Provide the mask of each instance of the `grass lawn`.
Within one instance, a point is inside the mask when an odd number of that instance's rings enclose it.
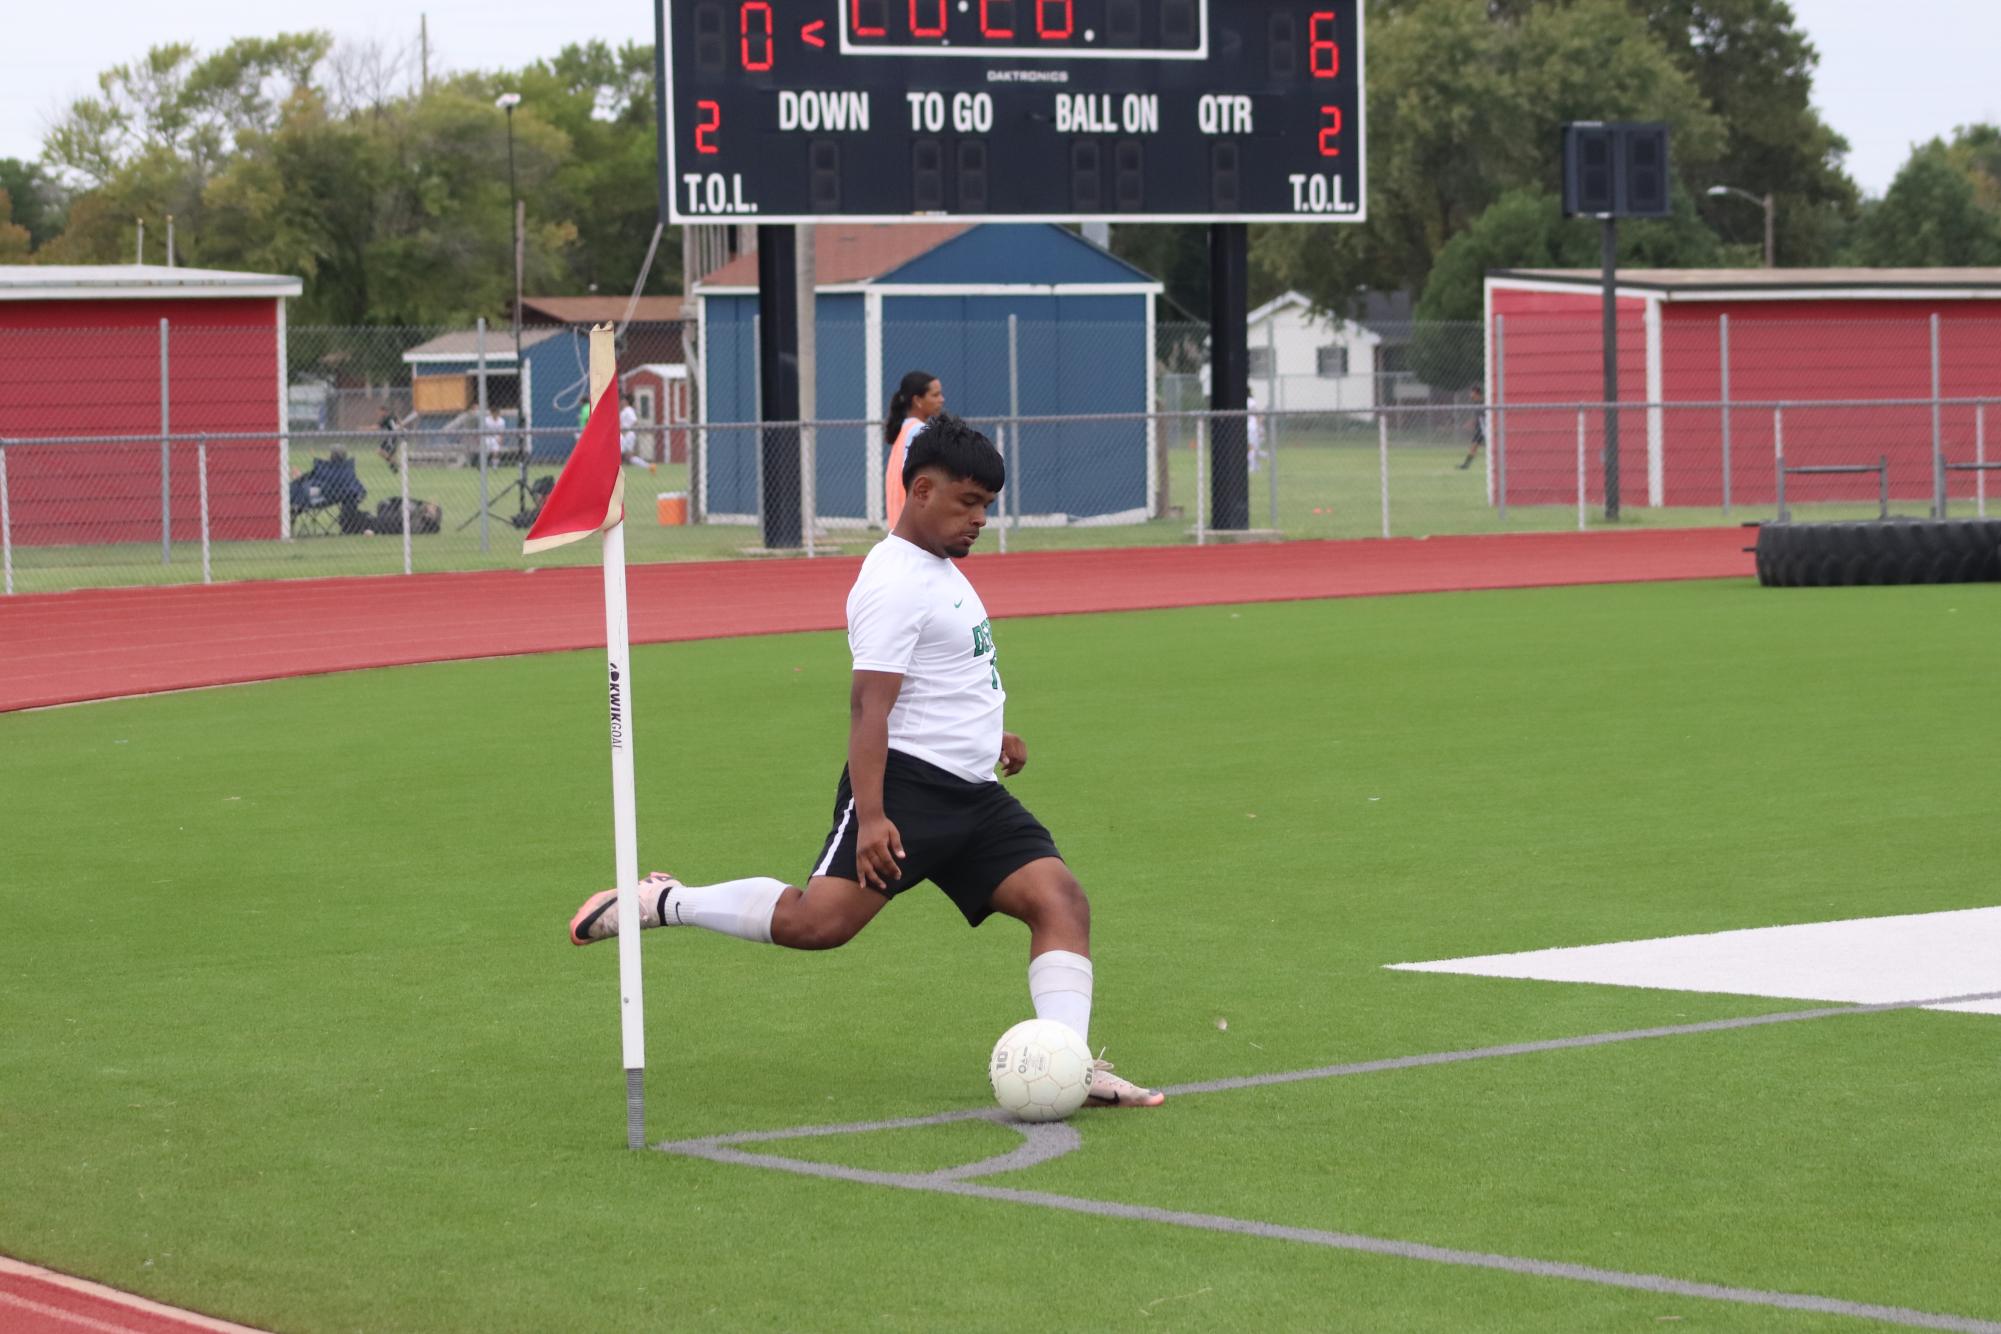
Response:
[[[614,950],[565,944],[567,914],[611,869],[599,656],[576,654],[394,669],[0,716],[0,1251],[254,1324],[290,1330],[1016,1330],[1063,1307],[1090,1325],[1191,1330],[1848,1329],[1862,1323],[624,1151]],[[1093,897],[1099,994],[1091,1037],[1134,1078],[1161,1084],[1799,1008],[1782,1000],[1384,971],[1397,961],[1994,904],[1992,665],[2001,646],[2001,591],[1990,586],[1777,591],[1736,581],[1245,606],[1009,622],[997,629],[1010,718],[1032,753],[1016,790],[1051,827]],[[1991,1185],[2001,1174],[2001,1018],[1901,1011],[1187,1097],[1158,1112],[1080,1114],[1078,1152],[990,1184],[2001,1321]],[[942,895],[918,889],[845,950],[804,956],[685,931],[645,939],[651,1131],[656,1140],[984,1107],[987,1046],[1027,1010],[1023,931],[1001,918],[971,933]],[[847,660],[839,634],[648,646],[634,655],[642,862],[696,880],[803,873],[826,828],[844,737]],[[925,1171],[999,1152],[1013,1137],[982,1122],[764,1147],[884,1171]]]
[[[1383,535],[1381,459],[1372,430],[1296,432],[1280,437],[1276,470],[1266,467],[1250,478],[1250,522],[1254,529],[1275,529],[1287,538],[1363,538]],[[1574,504],[1511,507],[1504,518],[1487,503],[1484,464],[1460,471],[1465,443],[1417,433],[1394,436],[1389,457],[1390,533],[1401,537],[1519,531],[1571,530],[1578,524]],[[417,572],[522,567],[521,532],[507,521],[519,508],[514,495],[500,496],[517,473],[498,468],[487,479],[494,515],[481,525],[480,473],[468,468],[412,467],[412,497],[443,506],[443,532],[412,536],[412,566]],[[179,544],[165,564],[156,542],[110,546],[17,547],[13,553],[15,588],[22,593],[97,586],[198,581],[202,577],[198,544]],[[400,536],[313,536],[292,540],[215,543],[212,548],[213,577],[219,580],[393,574],[404,568]],[[761,531],[744,524],[659,525],[655,494],[690,490],[687,465],[663,465],[657,473],[627,469],[628,559],[634,562],[736,559],[757,551]],[[1017,526],[1005,538],[1008,551],[1183,544],[1196,541],[1193,503],[1200,494],[1195,450],[1184,446],[1169,450],[1168,512],[1160,519],[1129,525]],[[1771,517],[1770,508],[1628,508],[1617,527],[1710,526]],[[371,449],[353,455],[369,504],[398,495],[398,479]],[[819,550],[858,554],[879,538],[879,533],[833,527],[820,534]],[[1872,517],[1874,503],[1795,505],[1799,520]],[[581,544],[537,556],[536,565],[594,563],[596,546]],[[982,550],[999,551],[1000,535],[991,529]],[[1586,517],[1593,528],[1608,526],[1596,510]],[[554,468],[536,468],[530,479],[553,474]]]

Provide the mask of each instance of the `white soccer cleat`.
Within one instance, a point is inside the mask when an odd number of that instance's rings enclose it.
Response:
[[[1091,1083],[1085,1105],[1093,1107],[1157,1107],[1165,1102],[1165,1094],[1159,1091],[1142,1087],[1113,1073],[1113,1063],[1098,1058],[1093,1062]]]
[[[617,936],[617,889],[609,889],[590,895],[570,921],[570,938],[573,944],[580,946]],[[661,910],[670,891],[681,887],[680,882],[666,872],[654,872],[645,877],[638,886],[639,916],[642,929],[661,925]]]

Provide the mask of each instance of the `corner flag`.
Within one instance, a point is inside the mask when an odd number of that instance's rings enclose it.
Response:
[[[630,1149],[644,1148],[644,1044],[633,749],[633,706],[630,661],[614,333],[610,325],[599,325],[590,332],[589,386],[593,409],[576,445],[523,543],[525,555],[602,533],[614,848],[622,1049],[627,1088],[627,1136]]]
[[[533,554],[613,529],[623,518],[623,468],[620,454],[616,378],[612,373],[601,394],[594,393],[591,416],[523,542],[523,554]]]

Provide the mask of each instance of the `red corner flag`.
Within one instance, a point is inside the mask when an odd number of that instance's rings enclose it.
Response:
[[[623,473],[619,442],[618,382],[613,377],[593,407],[583,431],[523,542],[524,554],[538,553],[612,528],[623,520]]]

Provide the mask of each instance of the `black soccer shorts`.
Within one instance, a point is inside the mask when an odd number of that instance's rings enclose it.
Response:
[[[884,780],[884,812],[897,829],[906,855],[900,859],[902,874],[885,892],[890,898],[928,878],[951,899],[971,926],[978,926],[992,911],[992,894],[1009,875],[1032,861],[1061,856],[1050,833],[1001,782],[972,782],[917,758],[890,749],[887,756]],[[832,826],[811,875],[858,880],[856,861],[858,823],[849,776],[844,767],[838,785]]]

